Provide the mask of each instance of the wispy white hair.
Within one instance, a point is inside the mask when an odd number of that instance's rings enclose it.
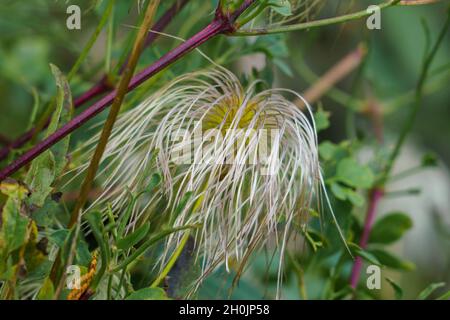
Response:
[[[128,225],[130,230],[147,219],[151,211],[161,199],[165,199],[167,210],[157,214],[165,214],[173,227],[195,224],[202,226],[192,234],[196,240],[197,256],[200,260],[204,276],[223,262],[228,269],[230,259],[243,262],[253,250],[260,247],[272,236],[282,253],[290,234],[290,228],[295,218],[302,224],[312,203],[318,196],[322,183],[318,157],[317,138],[314,122],[308,103],[299,95],[290,90],[272,89],[256,93],[258,81],[244,89],[235,75],[223,68],[218,67],[214,69],[192,73],[179,77],[158,91],[134,108],[122,114],[116,124],[102,162],[102,168],[97,177],[104,190],[90,207],[105,208],[109,202],[113,211],[119,213],[127,206],[129,192],[138,193],[149,178],[148,173],[157,171],[161,173],[163,182],[158,191],[141,201],[134,209]],[[189,141],[197,146],[193,153],[196,161],[179,165],[170,160],[173,150],[186,147],[185,143],[171,138],[179,133],[194,132],[200,126],[209,129],[213,128],[223,132],[222,136],[210,134],[206,130],[201,140]],[[270,137],[271,150],[266,158],[265,166],[272,169],[272,173],[263,172],[261,163],[251,161],[257,147],[263,138],[260,134],[247,135],[243,141],[241,136],[231,133],[232,129],[275,130],[279,133]],[[77,151],[85,161],[71,173],[74,177],[86,170],[98,140],[97,134]],[[161,260],[161,265],[182,238],[179,232],[167,238],[166,250]],[[198,153],[199,146],[220,151],[215,155],[222,159],[235,157],[233,162],[207,161],[211,153]],[[303,111],[284,96],[291,95],[302,100],[306,107]],[[173,210],[188,194],[192,194],[183,209],[175,215]]]

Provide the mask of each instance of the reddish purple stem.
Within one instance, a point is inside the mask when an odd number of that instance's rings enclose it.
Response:
[[[375,188],[371,193],[369,206],[366,217],[362,236],[359,244],[361,248],[365,249],[367,245],[372,227],[374,222],[377,210],[379,203],[382,198],[384,193],[382,189]],[[357,286],[359,280],[362,267],[362,260],[360,256],[357,256],[352,269],[350,281],[351,287],[355,289]]]
[[[168,9],[160,19],[156,23],[151,30],[156,31],[156,32],[150,32],[147,37],[145,44],[145,46],[149,46],[156,40],[159,35],[157,32],[159,32],[165,29],[175,16],[190,0],[178,0],[172,7]],[[112,88],[108,83],[105,75],[100,81],[82,95],[74,99],[74,107],[77,108],[83,105],[90,100],[107,92]],[[31,140],[36,133],[36,128],[33,128],[23,134],[16,140],[8,144],[0,150],[0,161],[4,160],[7,157],[11,150],[16,149],[21,147]],[[120,69],[120,74],[126,65],[128,58]],[[50,124],[50,119],[48,119],[43,128],[45,128]]]
[[[128,92],[134,89],[147,80],[159,72],[208,40],[219,34],[233,32],[236,19],[249,7],[257,0],[246,0],[237,11],[225,16],[219,8],[216,12],[216,17],[209,25],[188,40],[169,52],[153,64],[132,78],[128,88]],[[74,118],[69,122],[47,138],[31,148],[31,149],[12,163],[0,171],[0,182],[20,169],[29,163],[38,156],[89,120],[107,108],[114,101],[117,92],[114,90],[83,112]]]
[[[237,17],[234,13],[230,16],[225,16],[218,10],[215,20],[206,27],[191,38],[165,55],[153,64],[138,74],[132,79],[128,88],[128,92],[134,89],[148,79],[179,59],[211,38],[221,33],[233,32],[234,21]],[[72,132],[86,122],[101,112],[112,103],[116,95],[116,90],[114,90],[66,124],[44,140],[36,145],[30,150],[6,167],[0,173],[0,181],[11,175],[29,163],[39,155]],[[239,10],[239,12],[243,12],[246,8],[252,4],[254,0],[247,0]]]
[[[0,135],[0,144],[2,144],[6,145],[10,144],[10,140],[6,137],[2,135]]]

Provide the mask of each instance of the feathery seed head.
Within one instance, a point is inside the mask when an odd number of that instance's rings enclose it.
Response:
[[[136,194],[145,186],[152,172],[159,171],[163,178],[163,186],[156,192],[140,199],[134,208],[128,227],[132,229],[152,217],[152,211],[163,202],[167,209],[163,212],[158,211],[172,228],[194,223],[202,226],[195,233],[197,252],[204,275],[223,262],[227,267],[231,258],[236,261],[244,261],[251,252],[265,243],[269,235],[273,235],[282,252],[289,235],[290,227],[294,219],[300,219],[308,210],[314,197],[318,196],[321,180],[315,128],[309,108],[307,114],[283,96],[287,94],[302,98],[290,90],[272,89],[256,93],[255,83],[247,89],[243,88],[234,74],[223,68],[193,73],[179,77],[134,108],[122,114],[118,120],[102,162],[102,169],[97,178],[104,187],[104,192],[91,206],[104,207],[108,201],[115,212],[123,212],[128,200],[128,190]],[[84,171],[95,147],[98,134],[78,151],[83,159],[74,176]],[[160,262],[164,263],[169,254],[179,242],[182,234],[175,234],[167,238],[166,251]],[[188,203],[180,210],[174,210],[186,198]]]

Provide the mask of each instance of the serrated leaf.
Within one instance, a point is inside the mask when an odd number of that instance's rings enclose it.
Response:
[[[22,258],[23,252],[18,255],[15,253],[26,244],[29,238],[29,233],[28,228],[30,220],[23,211],[23,202],[28,193],[28,189],[13,180],[7,180],[0,183],[0,192],[8,196],[1,213],[0,222],[1,220],[0,233],[0,279],[5,280],[11,280],[17,272],[18,268],[18,264]]]
[[[8,181],[0,183],[0,189],[2,193],[8,196],[8,198],[2,210],[0,236],[0,253],[5,259],[8,254],[24,245],[27,239],[27,230],[29,219],[22,212],[22,203],[25,198],[28,191],[25,187],[15,182]]]
[[[58,203],[49,197],[47,197],[47,198],[44,203],[44,204],[41,208],[37,208],[33,213],[33,219],[39,227],[46,227],[51,226],[54,222],[55,216],[61,213],[62,210]]]
[[[51,148],[42,154],[33,161],[25,181],[29,186],[32,191],[32,195],[30,199],[31,204],[41,207],[45,204],[45,200],[52,191],[52,185],[54,181],[62,172],[67,162],[66,157],[69,145],[70,137],[68,136]],[[72,98],[69,85],[66,79],[59,69],[55,65],[50,65],[56,81],[57,91],[56,107],[46,133],[47,137],[54,133],[57,129],[70,120],[72,113]]]
[[[55,177],[55,162],[53,153],[49,150],[42,154],[33,161],[27,177],[26,182],[32,191],[30,198],[30,203],[41,208],[44,205],[45,201],[48,196],[53,190],[51,186],[53,184]]]
[[[66,78],[60,70],[56,66],[51,64],[50,66],[55,79],[58,90],[57,95],[57,104],[56,109],[52,116],[51,122],[47,131],[47,136],[49,136],[66,123],[69,122],[72,117],[73,111],[73,105],[71,92],[69,84]],[[70,135],[58,142],[52,149],[51,149],[54,155],[55,161],[55,176],[59,176],[62,172],[67,162],[66,157],[70,140]]]
[[[136,230],[124,238],[117,241],[117,247],[122,250],[126,250],[129,249],[135,245],[140,241],[147,235],[150,228],[150,223],[146,223],[140,227]]]
[[[370,243],[377,243],[388,244],[393,243],[400,239],[404,234],[407,231],[414,225],[410,217],[403,213],[399,212],[395,212],[384,216],[376,222],[371,232],[369,240]]]
[[[144,288],[130,294],[126,299],[127,300],[169,300],[164,290],[160,288]]]
[[[352,187],[359,188],[370,188],[374,182],[375,178],[370,168],[366,166],[360,165],[355,159],[351,158],[345,158],[339,162],[336,175],[336,179]]]

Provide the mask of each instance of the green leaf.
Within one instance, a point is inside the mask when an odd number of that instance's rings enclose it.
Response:
[[[305,237],[314,252],[318,252],[316,251],[321,247],[323,247],[323,243],[321,234],[311,229],[306,229],[308,230],[302,230]]]
[[[396,299],[399,300],[401,300],[403,296],[403,291],[402,289],[399,285],[389,278],[385,278],[387,282],[391,285],[394,291]]]
[[[57,92],[57,104],[56,109],[52,116],[50,124],[47,130],[47,137],[55,132],[59,128],[66,123],[72,118],[73,110],[73,106],[72,97],[69,84],[67,80],[60,70],[56,66],[51,64],[50,67],[55,78],[58,91]],[[54,155],[55,161],[55,176],[59,176],[62,172],[67,162],[66,155],[68,150],[70,139],[70,135],[69,135],[58,143],[51,149]]]
[[[283,73],[289,77],[294,77],[293,73],[290,66],[287,62],[283,60],[278,58],[275,58],[274,57],[273,62]]]
[[[289,0],[271,0],[269,3],[269,4],[273,9],[273,10],[279,14],[284,16],[288,16],[292,15],[292,9],[291,4]]]
[[[402,260],[394,255],[384,250],[380,249],[369,249],[368,251],[373,255],[379,260],[381,264],[387,267],[398,270],[411,271],[415,269],[415,265],[411,262],[403,260]]]
[[[382,217],[376,222],[372,230],[369,240],[370,243],[375,243],[388,244],[393,243],[400,239],[404,234],[407,231],[413,226],[413,223],[409,216],[403,213],[399,212],[394,212]]]
[[[184,226],[163,230],[159,233],[153,236],[147,240],[140,246],[130,255],[123,261],[118,265],[112,269],[113,272],[118,271],[128,266],[129,264],[137,259],[146,252],[147,248],[148,249],[162,239],[171,234],[180,231],[189,229],[198,228],[200,225],[188,225]]]
[[[79,239],[78,241],[76,255],[76,263],[84,266],[88,266],[92,259],[92,256],[89,250],[89,248],[87,242],[82,239]]]
[[[357,207],[360,207],[364,205],[365,201],[364,197],[358,193],[351,189],[347,188],[346,193],[347,193],[347,197],[350,202]]]
[[[449,300],[450,298],[450,291],[449,291],[445,293],[444,294],[437,298],[437,300]]]
[[[365,200],[362,196],[353,190],[342,185],[338,183],[333,182],[331,185],[331,190],[333,193],[338,199],[343,201],[348,200],[354,205],[358,207],[362,206],[364,204]]]
[[[421,164],[424,167],[436,167],[438,164],[438,160],[435,154],[429,153],[427,153],[422,157]]]
[[[161,182],[162,178],[160,174],[158,173],[156,173],[152,175],[150,182],[147,187],[147,191],[150,192],[158,186]]]
[[[150,223],[146,223],[140,227],[136,230],[124,238],[117,241],[117,247],[122,250],[126,250],[129,249],[135,245],[140,241],[147,235],[150,228]]]
[[[327,161],[332,160],[337,151],[339,147],[329,141],[323,141],[319,146],[319,153],[322,158],[322,159]]]
[[[0,263],[6,262],[5,260],[10,253],[24,245],[27,240],[27,229],[29,221],[28,217],[22,211],[22,204],[28,193],[28,190],[23,186],[16,182],[7,180],[1,183],[0,188],[1,193],[6,194],[8,198],[2,210],[0,236]]]
[[[336,179],[352,187],[359,188],[369,188],[373,185],[375,177],[370,168],[366,166],[360,165],[355,159],[351,158],[345,158],[339,162],[337,169]]]
[[[55,231],[49,235],[48,239],[55,244],[61,249],[64,244],[65,240],[66,240],[69,233],[69,230],[65,229],[60,229]]]
[[[90,262],[92,257],[89,251],[87,243],[83,239],[78,239],[76,250],[76,260],[77,264],[84,265],[88,265]],[[70,242],[69,238],[70,234],[70,230],[66,229],[60,229],[55,231],[48,236],[49,241],[53,243],[59,247],[59,248],[63,249],[66,244]]]
[[[379,265],[381,265],[380,261],[378,260],[376,256],[369,252],[363,249],[354,243],[349,243],[349,248],[353,255],[358,256],[362,258],[368,262],[372,264]]]
[[[41,208],[37,208],[33,212],[33,219],[39,227],[50,227],[54,223],[56,216],[60,216],[63,210],[57,201],[53,200],[51,196],[45,200],[44,204]]]
[[[117,222],[118,224],[117,230],[117,234],[119,238],[123,236],[127,225],[132,213],[135,206],[139,198],[149,192],[153,192],[154,189],[161,183],[162,179],[161,175],[158,173],[154,173],[151,177],[150,181],[143,191],[136,195],[129,193],[131,199],[126,209],[124,214],[121,215]],[[157,153],[153,153],[154,157]]]
[[[320,108],[314,115],[315,122],[316,126],[316,129],[318,132],[324,130],[328,128],[330,124],[329,118],[330,116],[329,112],[326,112]]]
[[[175,209],[174,211],[174,215],[171,217],[171,221],[174,221],[176,218],[184,209],[193,195],[193,192],[185,192],[187,193],[183,196],[178,205]],[[200,203],[200,202],[201,197],[198,202],[196,203]]]
[[[46,278],[43,285],[39,291],[37,298],[37,300],[49,300],[53,299],[54,295],[54,288],[53,283],[50,278]]]
[[[160,288],[144,288],[130,294],[126,299],[127,300],[169,300],[164,290]]]
[[[68,150],[70,138],[68,136],[51,148],[42,154],[33,161],[25,181],[29,186],[32,191],[30,199],[31,204],[41,207],[43,206],[47,197],[52,191],[52,185],[54,181],[62,172],[67,162],[66,155]],[[46,135],[47,137],[54,133],[57,129],[70,120],[72,113],[72,98],[69,85],[60,70],[55,65],[50,65],[55,78],[58,91],[57,92],[56,108],[52,116]]]
[[[338,183],[332,183],[331,186],[331,190],[335,197],[339,199],[340,200],[345,201],[347,198],[347,194],[345,188],[343,187]]]
[[[55,169],[56,163],[52,152],[48,150],[38,157],[33,161],[25,181],[28,185],[32,191],[30,198],[30,203],[41,208],[44,204],[46,199],[53,189],[51,186],[53,184],[55,177]]]
[[[101,262],[101,266],[94,279],[92,286],[94,289],[98,285],[109,264],[110,258],[110,254],[109,247],[106,236],[104,233],[104,227],[102,219],[102,214],[98,211],[87,213],[86,218],[89,224],[100,249]]]
[[[432,283],[419,294],[417,299],[420,300],[424,300],[430,297],[430,296],[433,292],[439,288],[443,287],[447,284],[443,282],[439,282],[441,283]]]
[[[264,37],[258,37],[252,47],[252,51],[247,53],[258,53],[256,52],[264,53],[270,60],[274,60],[276,58],[285,58],[289,57],[289,49],[286,43],[286,35],[282,34],[276,35],[268,35]]]
[[[144,194],[145,193],[142,193],[136,196],[130,193],[130,198],[131,198],[127,207],[124,214],[122,214],[119,218],[117,222],[118,223],[117,232],[119,238],[123,236],[127,225],[137,201],[140,196]]]

